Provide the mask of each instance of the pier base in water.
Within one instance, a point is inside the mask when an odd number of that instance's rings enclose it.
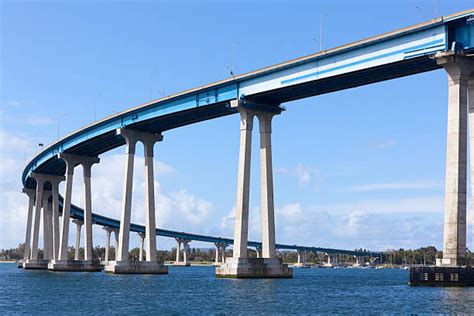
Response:
[[[80,260],[53,260],[48,264],[48,269],[52,271],[71,272],[98,272],[102,271],[102,267],[98,260],[90,260],[86,261]]]
[[[225,263],[218,267],[216,267],[216,276],[219,278],[293,278],[293,271],[289,268],[287,264],[283,264],[281,258],[227,258]]]
[[[414,267],[410,268],[410,279],[409,284],[415,286],[458,286],[462,287],[467,286],[474,286],[474,267],[436,267]]]

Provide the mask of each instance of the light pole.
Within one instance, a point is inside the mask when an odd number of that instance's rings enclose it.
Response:
[[[158,71],[156,70],[154,70],[150,72],[149,83],[149,96],[151,102],[152,100],[152,77],[154,73],[158,73]]]
[[[43,147],[43,144],[38,143],[38,136],[44,132],[42,131],[38,131],[35,136],[35,143],[34,145],[35,149],[35,153],[37,153],[39,147]]]

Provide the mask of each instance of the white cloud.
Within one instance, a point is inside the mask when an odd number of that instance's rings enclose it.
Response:
[[[289,176],[293,176],[297,178],[298,182],[301,186],[306,187],[311,186],[318,190],[322,182],[322,178],[318,169],[299,163],[295,168],[291,168],[279,167],[275,169],[275,173]]]
[[[23,137],[16,134],[13,134],[3,129],[0,129],[0,136],[1,152],[5,153],[11,151],[15,152],[9,154],[11,155],[20,153],[23,154],[23,152],[32,148],[32,141],[26,137]]]

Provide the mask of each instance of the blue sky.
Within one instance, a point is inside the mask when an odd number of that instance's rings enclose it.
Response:
[[[17,246],[24,238],[27,198],[21,194],[20,174],[25,161],[34,154],[36,142],[47,144],[65,135],[93,121],[150,100],[150,83],[153,99],[228,77],[232,63],[237,74],[319,51],[320,16],[324,13],[323,48],[330,48],[430,19],[434,16],[434,1],[202,1],[198,2],[146,1],[1,1],[1,15],[0,188],[0,248]],[[283,243],[346,248],[366,247],[375,250],[403,247],[408,248],[430,245],[441,247],[442,235],[447,89],[447,79],[443,70],[432,72],[287,103],[287,111],[274,119],[273,136],[277,241]],[[237,116],[230,116],[166,132],[164,141],[155,147],[156,170],[157,222],[163,228],[232,237],[239,137]],[[96,212],[119,218],[123,168],[123,147],[101,156],[102,163],[93,169],[93,201]],[[255,136],[253,157],[250,234],[252,239],[260,240],[258,140]],[[137,159],[133,219],[143,223],[143,164]],[[446,15],[472,7],[472,1],[437,0],[436,15]],[[82,204],[81,170],[77,170],[73,198],[75,203]],[[174,241],[159,238],[158,248],[174,246]],[[95,227],[95,243],[103,243],[104,233]],[[468,240],[472,249],[472,231],[470,227]]]

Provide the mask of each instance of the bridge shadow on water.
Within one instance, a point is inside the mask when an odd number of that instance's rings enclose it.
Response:
[[[358,313],[369,314],[392,313],[470,313],[474,304],[474,288],[451,288],[411,287],[407,285],[409,273],[405,270],[391,269],[294,269],[294,279],[219,279],[214,276],[214,267],[169,267],[169,275],[107,275],[103,273],[66,273],[42,271],[26,271],[16,268],[15,264],[0,264],[0,310],[2,314],[15,313],[31,313],[40,314],[50,312],[65,314],[115,313],[120,314],[136,313],[183,314],[275,313],[290,314],[327,313]]]

